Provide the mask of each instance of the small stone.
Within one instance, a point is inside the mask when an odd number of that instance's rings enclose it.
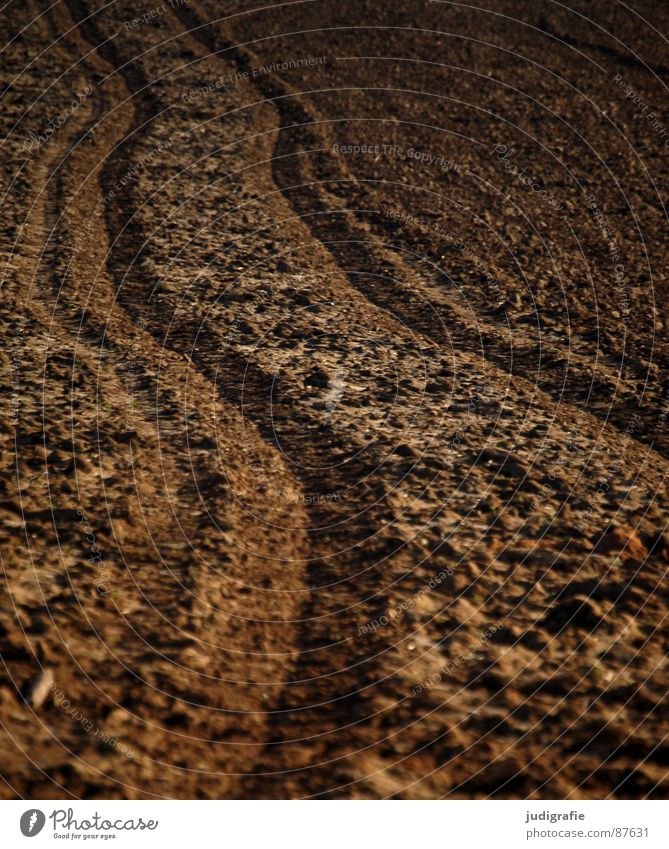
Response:
[[[134,430],[129,430],[116,434],[115,439],[117,443],[128,443],[137,438],[137,432]]]
[[[595,552],[599,554],[613,554],[622,561],[633,560],[641,562],[648,556],[648,550],[644,545],[635,531],[630,529],[614,526],[604,534],[595,546]]]
[[[476,456],[468,458],[468,462],[473,465],[479,466],[483,466],[494,469],[496,474],[524,477],[527,471],[522,462],[511,454],[485,448]]]
[[[566,628],[592,631],[600,625],[604,618],[602,609],[591,598],[581,595],[577,595],[571,598],[564,599],[549,609],[540,622],[549,632],[556,634]]]
[[[42,705],[53,688],[54,684],[54,676],[51,669],[45,668],[35,677],[31,683],[28,691],[27,700],[32,707],[38,708]]]
[[[656,557],[666,562],[669,562],[669,533],[663,531],[658,533],[649,535],[647,539],[648,547],[654,557]]]

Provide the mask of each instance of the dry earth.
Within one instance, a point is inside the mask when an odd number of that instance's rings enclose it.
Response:
[[[658,2],[488,0],[484,7],[423,0],[302,0],[294,2],[11,0],[2,7],[1,192],[3,417],[1,426],[0,795],[7,798],[603,798],[666,797],[669,786],[667,473],[669,469],[669,295],[665,201],[669,182],[668,7]]]

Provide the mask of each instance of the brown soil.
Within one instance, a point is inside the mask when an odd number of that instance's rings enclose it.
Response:
[[[263,3],[12,0],[2,13],[2,327],[6,406],[0,427],[0,508],[4,586],[0,611],[0,796],[44,798],[542,798],[665,797],[669,788],[666,476],[669,470],[668,295],[665,197],[669,183],[668,10],[659,3],[488,1],[486,8],[417,0],[307,0],[273,6]]]

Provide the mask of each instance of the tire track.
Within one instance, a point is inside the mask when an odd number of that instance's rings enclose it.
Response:
[[[281,129],[272,168],[275,182],[299,216],[308,224],[315,238],[324,245],[342,270],[348,269],[348,283],[376,305],[443,348],[456,342],[460,350],[468,351],[494,364],[515,380],[522,379],[532,387],[541,375],[541,388],[557,403],[563,400],[566,386],[576,401],[588,405],[589,413],[624,433],[629,421],[628,407],[638,407],[636,394],[630,395],[625,380],[621,380],[619,361],[608,364],[615,352],[604,347],[601,355],[586,348],[581,338],[565,352],[561,346],[558,333],[543,328],[534,344],[527,345],[527,324],[520,329],[500,287],[488,293],[497,303],[476,305],[479,311],[472,320],[472,303],[461,306],[453,296],[442,297],[440,288],[425,277],[443,276],[443,271],[417,260],[409,264],[389,239],[387,227],[378,213],[362,213],[355,211],[379,209],[374,194],[330,154],[332,139],[319,137],[316,128],[328,131],[288,87],[270,75],[255,75],[254,85],[278,111]],[[189,30],[212,52],[218,50],[233,57],[239,71],[253,76],[253,67],[262,67],[263,62],[246,47],[241,49],[228,39],[217,39],[193,10],[182,8],[175,10]],[[643,415],[633,438],[668,458],[669,448],[663,434],[658,435],[654,418]],[[430,295],[430,303],[439,320],[426,310],[424,300],[414,295],[416,276],[422,278],[423,292]],[[625,395],[622,405],[615,396],[622,391]],[[633,362],[629,357],[624,361],[628,370]]]
[[[184,447],[190,449],[191,462],[175,463],[179,445],[155,445],[161,433],[146,427],[140,418],[136,420],[129,467],[125,472],[143,492],[137,512],[111,522],[110,531],[122,533],[118,551],[132,562],[133,579],[128,583],[142,605],[141,618],[136,617],[137,603],[124,599],[122,619],[131,627],[118,629],[115,617],[96,611],[96,632],[102,636],[103,657],[108,645],[145,678],[146,692],[114,674],[106,681],[105,697],[120,702],[145,724],[147,707],[161,717],[164,730],[150,727],[136,733],[148,762],[124,766],[122,778],[131,795],[133,779],[169,796],[205,791],[207,796],[234,795],[235,782],[224,774],[250,768],[254,755],[252,739],[262,737],[264,698],[257,687],[235,685],[250,678],[271,682],[292,655],[276,626],[269,632],[263,621],[267,616],[266,592],[251,591],[251,598],[211,592],[213,587],[235,586],[253,559],[231,564],[211,530],[205,511],[181,511],[182,520],[172,525],[157,517],[158,506],[170,503],[169,488],[179,491],[176,500],[196,505],[202,500],[197,483],[181,483],[196,464],[200,481],[218,477],[201,446],[211,441],[211,429],[191,422]],[[105,392],[124,394],[125,386],[106,366],[101,373],[102,353],[127,364],[127,320],[120,312],[102,271],[93,279],[89,269],[103,269],[106,246],[102,238],[84,256],[74,257],[68,272],[72,295],[60,301],[71,307],[76,292],[84,303],[95,288],[83,333],[68,320],[72,339],[58,331],[60,350],[75,350],[90,373],[104,382]],[[146,369],[142,397],[151,411],[150,401],[183,410],[195,393],[204,420],[212,391],[183,359],[162,351],[150,333],[134,326],[142,348],[132,356]],[[78,156],[71,152],[85,129],[71,140],[62,133],[54,157],[55,166],[45,181],[52,186],[59,163],[68,162],[70,170],[53,201],[45,200],[44,225],[34,229],[54,236],[58,208],[69,195],[76,196],[78,174],[90,175],[106,155],[102,148],[78,148]],[[197,763],[210,759],[210,737],[222,748],[218,775],[205,783],[193,772],[176,788],[168,776],[145,778],[153,770],[151,760],[171,752],[177,765],[185,748]],[[275,594],[287,602],[276,606],[276,617],[291,620],[295,590],[302,585],[297,573],[297,585],[289,575]],[[217,512],[225,506],[231,528],[241,532],[246,518],[227,508],[230,491],[224,488],[211,499]],[[75,235],[96,197],[73,203],[68,223]],[[188,538],[200,540],[221,565],[208,564],[206,554],[194,570]],[[286,545],[276,537],[270,542],[274,556],[293,557],[300,541],[291,533]],[[240,464],[227,470],[228,477],[240,488],[249,488],[249,471]],[[173,542],[184,538],[184,544],[164,560],[154,540],[164,536]],[[104,128],[102,143],[110,150],[127,129],[116,115],[115,135]],[[220,423],[233,435],[240,425],[231,411],[217,408]],[[86,684],[76,679],[70,682],[68,692],[85,700]],[[146,472],[146,454],[155,451],[160,455],[160,466]],[[148,529],[148,544],[134,530],[130,539],[124,529],[143,525]],[[74,644],[91,645],[85,622]],[[163,566],[153,577],[144,570],[154,564],[157,553]],[[199,701],[214,717],[207,722],[200,710],[191,710]],[[174,389],[166,391],[152,375],[159,365],[163,384]],[[198,757],[195,736],[203,738],[202,757]],[[186,725],[195,716],[204,733]],[[44,327],[56,323],[45,314],[39,317]],[[56,21],[65,30],[69,24],[59,12]],[[290,491],[293,480],[284,473],[283,485]],[[58,254],[45,253],[45,263],[58,260]],[[91,659],[100,662],[100,651],[91,649]],[[121,102],[125,94],[117,88],[115,101]],[[53,272],[57,290],[60,262]],[[196,512],[203,512],[204,522],[196,520]],[[191,594],[184,605],[183,588]],[[215,651],[222,650],[223,660],[216,659]],[[249,623],[254,610],[259,622]],[[62,738],[72,737],[67,727]]]
[[[320,681],[330,675],[327,687],[334,695],[330,697],[322,695],[322,683],[314,687],[312,701],[326,704],[317,720],[310,718],[306,727],[324,726],[332,733],[355,713],[356,693],[360,686],[359,676],[348,671],[351,665],[364,662],[368,650],[359,648],[341,654],[331,651],[333,643],[341,642],[332,631],[332,615],[350,607],[351,597],[357,599],[360,594],[371,595],[377,586],[378,579],[369,571],[353,589],[329,589],[326,609],[322,611],[320,603],[309,600],[302,612],[302,620],[308,620],[295,648],[304,654],[309,652],[309,660],[297,665],[295,676],[299,681],[306,676],[312,678],[316,668]],[[266,442],[272,445],[273,437],[269,423],[268,401],[272,396],[270,378],[252,364],[239,362],[237,358],[215,356],[219,379],[223,379],[226,389],[226,401],[239,409],[242,400],[234,392],[244,391],[243,409],[264,433]],[[127,206],[121,218],[114,209],[109,211],[111,237],[115,245],[112,260],[118,295],[122,303],[146,302],[146,294],[153,288],[153,281],[143,276],[140,269],[134,266],[142,236],[132,232],[132,237],[125,237],[136,211]],[[339,543],[339,538],[313,529],[333,522],[331,511],[310,509],[310,520],[303,525],[310,528],[311,562],[308,573],[308,587],[316,587],[346,578],[351,565],[339,566],[339,579],[321,562]],[[162,308],[152,311],[149,326],[160,328],[160,335],[169,348],[175,341],[195,338],[195,328],[182,321],[171,322],[169,342],[165,319],[161,316]],[[191,360],[212,384],[215,377],[214,364],[205,345],[190,353]],[[310,475],[303,471],[299,476],[303,489],[324,485],[332,492],[342,487],[341,479],[324,477],[322,473]],[[310,702],[308,686],[293,697],[291,687],[290,708],[283,697],[275,709],[282,712],[292,709],[300,714]],[[135,104],[135,126],[147,125],[157,108],[148,95]],[[121,71],[133,91],[144,90],[147,81],[135,64],[130,71],[128,64]],[[132,156],[126,147],[116,166],[113,156],[105,169],[104,179],[108,187],[120,176],[121,163]],[[299,442],[299,422],[291,427],[289,410],[282,418],[287,427],[287,441]],[[311,460],[317,469],[320,449],[318,444],[309,446],[308,456],[302,458],[303,467]],[[105,47],[113,67],[119,67],[122,61],[113,54],[113,46]],[[347,474],[357,480],[360,471],[350,464]],[[373,668],[365,674],[370,681],[377,680],[377,670]],[[295,725],[295,734],[304,734],[304,722]],[[92,40],[102,41],[100,32],[92,28]],[[291,723],[287,720],[282,730],[290,733]],[[126,279],[128,268],[133,268],[133,279]],[[378,615],[377,601],[371,611]],[[321,537],[314,547],[314,536]],[[340,698],[342,691],[351,693]],[[327,671],[322,671],[327,658]],[[300,708],[293,706],[296,698]],[[120,239],[113,234],[125,234]],[[339,615],[337,629],[342,624]],[[359,534],[364,532],[360,522]]]

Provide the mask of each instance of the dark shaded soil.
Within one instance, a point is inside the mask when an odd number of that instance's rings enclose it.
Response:
[[[667,39],[669,11],[661,4],[492,2],[476,8],[442,2],[314,0],[284,4],[193,2],[155,4],[13,1],[2,14],[2,359],[5,405],[0,426],[0,525],[4,584],[0,609],[0,796],[44,798],[605,798],[665,798],[669,784],[667,637],[668,303],[666,212],[669,124]]]

